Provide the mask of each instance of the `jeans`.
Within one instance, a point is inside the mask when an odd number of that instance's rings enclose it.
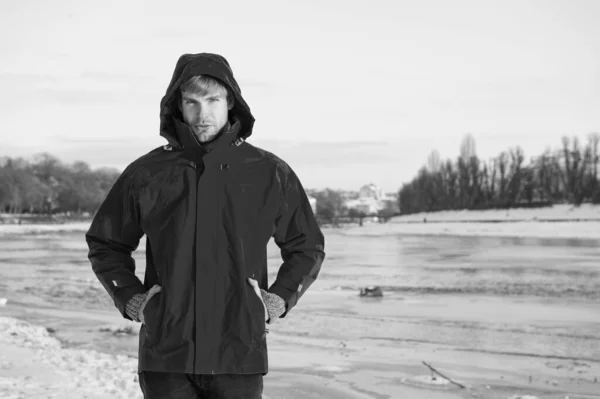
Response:
[[[256,374],[241,375],[235,374],[197,375],[191,374],[156,372],[143,371],[139,375],[139,382],[145,399],[261,399],[263,390],[263,374]]]

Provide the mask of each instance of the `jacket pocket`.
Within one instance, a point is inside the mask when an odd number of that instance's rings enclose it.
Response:
[[[145,335],[147,346],[155,346],[159,341],[161,337],[161,333],[162,329],[161,326],[162,314],[161,310],[162,298],[162,293],[160,292],[153,295],[147,303],[143,310],[145,325]]]
[[[268,313],[260,291],[260,289],[256,280],[248,278],[247,295],[249,302],[249,306],[252,316],[252,324],[253,335],[255,339],[263,339],[266,333],[268,332],[266,322],[268,319]]]

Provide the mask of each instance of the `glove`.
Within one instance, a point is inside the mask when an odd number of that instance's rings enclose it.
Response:
[[[271,324],[275,322],[286,310],[286,303],[282,298],[275,294],[266,291],[261,288],[261,294],[262,298],[267,310],[268,317],[267,324]]]
[[[275,322],[286,310],[286,304],[284,299],[275,294],[271,293],[259,288],[258,283],[255,279],[249,278],[247,280],[261,300],[265,309],[265,321],[267,324],[271,324]]]
[[[153,295],[161,291],[161,287],[158,285],[154,285],[150,290],[144,293],[137,294],[133,296],[131,300],[127,303],[126,308],[126,313],[132,320],[140,322],[145,323],[143,311],[146,305]]]

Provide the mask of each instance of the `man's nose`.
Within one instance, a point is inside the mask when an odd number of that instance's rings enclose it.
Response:
[[[207,109],[201,105],[198,105],[196,112],[196,117],[201,120],[205,119],[207,115]]]

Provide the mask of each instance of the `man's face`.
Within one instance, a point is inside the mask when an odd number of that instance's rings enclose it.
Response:
[[[227,122],[228,118],[228,113],[227,94],[226,90],[218,88],[203,95],[186,92],[181,92],[181,100],[180,109],[185,123],[189,125],[194,135],[200,143],[210,142]]]

